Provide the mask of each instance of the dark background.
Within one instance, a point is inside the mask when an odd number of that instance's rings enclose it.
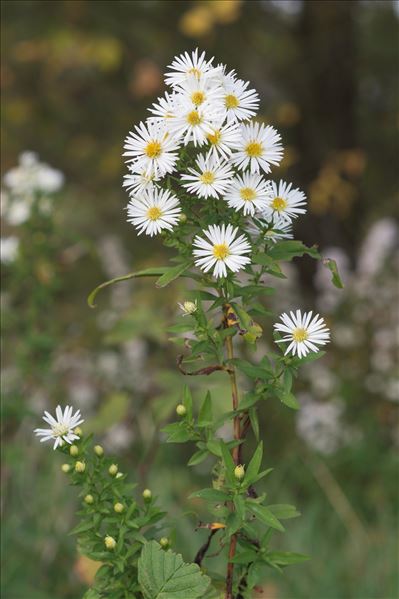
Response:
[[[177,315],[176,303],[184,298],[184,287],[178,284],[155,292],[151,281],[123,285],[100,297],[97,312],[86,308],[86,295],[100,281],[137,268],[166,262],[160,242],[138,238],[125,220],[126,193],[121,189],[123,139],[134,124],[147,117],[147,108],[164,90],[162,76],[175,55],[198,46],[251,82],[261,95],[260,117],[280,130],[286,150],[283,163],[271,176],[292,181],[307,192],[310,212],[297,223],[295,236],[339,259],[347,287],[339,296],[328,291],[311,258],[298,261],[289,273],[291,283],[279,287],[276,306],[316,308],[326,316],[334,335],[327,357],[307,370],[297,387],[302,400],[342,406],[340,423],[319,431],[320,443],[312,443],[292,413],[280,406],[265,405],[261,424],[266,445],[265,465],[277,467],[267,486],[272,503],[294,502],[303,514],[276,545],[313,555],[311,563],[289,569],[284,577],[272,572],[265,582],[263,598],[272,599],[390,599],[399,596],[394,565],[396,552],[397,431],[394,330],[397,326],[397,188],[398,12],[389,1],[112,1],[22,1],[2,2],[2,173],[15,165],[22,150],[37,150],[42,160],[65,172],[66,186],[56,201],[50,233],[29,222],[19,229],[5,224],[3,235],[20,235],[22,249],[17,264],[4,266],[3,328],[6,346],[3,358],[3,507],[7,525],[3,530],[3,593],[7,599],[72,599],[81,595],[92,574],[91,565],[77,556],[73,538],[66,536],[74,521],[74,496],[59,471],[59,459],[32,437],[43,409],[68,402],[80,407],[87,417],[86,430],[92,430],[141,485],[153,488],[175,521],[175,545],[191,560],[202,541],[201,531],[193,535],[196,519],[184,513],[201,508],[185,498],[196,486],[206,485],[210,464],[189,470],[186,464],[192,447],[168,446],[159,452],[160,426],[172,416],[183,382],[174,367],[176,351],[165,330]],[[220,398],[220,411],[229,404],[224,381],[216,375],[213,381],[194,380],[193,384],[198,402],[206,385]],[[366,266],[376,258],[374,271]]]

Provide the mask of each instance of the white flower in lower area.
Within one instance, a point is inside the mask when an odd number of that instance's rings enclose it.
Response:
[[[324,345],[329,342],[330,336],[330,330],[325,326],[324,319],[317,314],[312,318],[312,311],[302,314],[298,308],[295,315],[291,310],[290,315],[283,313],[280,317],[281,323],[274,324],[275,330],[286,334],[283,338],[275,342],[280,343],[289,343],[284,355],[290,352],[294,355],[298,355],[299,358],[306,356],[310,351],[317,352],[319,351],[318,345]]]
[[[124,174],[122,187],[126,188],[126,189],[131,195],[138,192],[143,190],[152,188],[155,182],[160,180],[160,177],[156,176],[153,174],[147,174],[145,168],[144,170],[139,168],[134,164],[128,166],[130,173],[125,175]]]
[[[74,440],[79,439],[78,435],[74,433],[74,429],[85,421],[81,417],[80,410],[77,410],[74,415],[72,406],[66,406],[63,413],[61,406],[57,406],[56,411],[56,419],[46,411],[44,413],[43,420],[50,425],[50,428],[44,429],[35,429],[34,431],[38,437],[42,437],[40,441],[43,442],[50,440],[54,440],[54,444],[53,449],[55,450],[58,446],[62,446],[65,442],[72,444]]]
[[[228,163],[224,163],[211,154],[207,156],[200,155],[196,163],[196,168],[189,168],[189,174],[182,174],[181,179],[186,182],[181,184],[190,192],[204,198],[213,197],[217,198],[225,192],[233,177],[233,171]]]
[[[233,148],[239,143],[240,137],[240,128],[238,123],[228,123],[220,127],[216,127],[207,135],[207,139],[210,144],[209,152],[214,154],[216,156],[220,156],[227,160],[230,156]]]
[[[266,208],[270,192],[270,184],[257,174],[245,173],[241,176],[236,176],[227,189],[224,198],[227,201],[228,205],[238,211],[243,210],[244,214],[249,214],[254,215],[256,210],[261,211]]]
[[[64,182],[64,176],[62,172],[53,168],[46,164],[40,162],[38,156],[35,152],[25,151],[19,155],[19,165],[9,170],[4,176],[3,181],[7,188],[15,195],[30,195],[36,192],[47,194],[51,194],[57,192],[62,186]]]
[[[138,230],[139,235],[144,232],[148,235],[152,236],[159,233],[164,229],[171,230],[178,221],[181,210],[178,198],[168,190],[162,190],[155,187],[153,189],[145,190],[140,195],[140,197],[133,196],[127,207],[128,216],[127,220],[133,224]]]
[[[131,131],[125,140],[124,147],[125,151],[123,155],[129,158],[129,162],[133,161],[136,167],[144,172],[148,175],[162,176],[167,173],[173,172],[178,156],[176,151],[180,144],[171,136],[163,123],[160,123],[147,121],[146,123],[142,122],[135,126],[135,132]]]
[[[227,269],[237,272],[250,262],[250,258],[244,255],[251,252],[251,247],[244,235],[237,236],[238,228],[234,228],[230,225],[211,225],[204,232],[207,240],[197,235],[194,240],[194,247],[193,254],[197,258],[194,263],[206,272],[213,268],[213,273],[216,278],[227,276]]]
[[[275,182],[271,182],[272,190],[268,203],[266,211],[266,215],[269,219],[271,218],[275,221],[281,218],[285,219],[289,221],[301,214],[306,213],[306,197],[304,193],[297,188],[292,190],[292,184],[280,180],[278,186]]]
[[[241,136],[240,141],[237,145],[234,152],[231,157],[233,164],[243,171],[249,167],[251,173],[258,172],[262,169],[266,173],[270,172],[270,165],[279,165],[283,155],[283,148],[281,144],[281,136],[273,127],[264,125],[256,122],[252,122],[246,125],[242,125],[240,130]]]
[[[235,79],[226,77],[224,88],[224,102],[227,113],[227,122],[247,120],[255,116],[259,106],[259,94],[253,89],[248,89],[249,83],[239,79]]]

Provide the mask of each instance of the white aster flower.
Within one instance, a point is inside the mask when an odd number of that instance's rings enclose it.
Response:
[[[0,259],[2,263],[7,264],[11,264],[16,258],[18,253],[19,243],[19,239],[15,236],[11,236],[4,238],[2,237],[0,240]]]
[[[223,162],[211,155],[206,156],[200,155],[197,160],[196,165],[196,169],[192,168],[188,169],[190,174],[185,174],[181,175],[181,179],[187,183],[181,183],[189,192],[204,198],[213,197],[217,198],[221,194],[225,192],[232,179],[233,173],[229,164]]]
[[[291,310],[290,315],[283,313],[280,317],[281,323],[274,324],[274,328],[278,331],[286,334],[283,338],[277,341],[277,343],[290,343],[286,349],[285,355],[291,352],[294,356],[297,354],[299,358],[306,356],[310,351],[317,352],[319,351],[318,345],[324,345],[329,342],[330,336],[330,330],[325,326],[324,319],[317,314],[312,318],[312,311],[302,314],[298,308],[295,315]]]
[[[214,76],[219,71],[212,66],[213,58],[206,60],[205,52],[199,55],[198,47],[190,54],[187,52],[176,57],[168,68],[172,71],[165,73],[165,83],[168,85],[174,86],[183,82],[191,76],[195,76],[198,80],[204,77]]]
[[[58,170],[54,169],[48,165],[40,162],[37,153],[26,151],[19,155],[19,162],[18,166],[11,169],[4,175],[4,183],[14,195],[30,195],[37,191],[46,194],[51,194],[56,192],[62,187],[64,180],[64,175]]]
[[[127,166],[131,172],[128,174],[124,175],[123,180],[122,186],[132,195],[145,189],[150,189],[154,186],[154,182],[159,181],[160,177],[156,177],[153,173],[147,174],[146,169],[138,169],[135,164]]]
[[[256,122],[252,122],[247,125],[242,125],[240,130],[241,138],[231,157],[231,161],[243,171],[249,167],[251,172],[257,172],[261,169],[268,173],[270,172],[270,164],[278,165],[282,159],[283,153],[283,149],[280,142],[281,138],[279,134],[273,127],[260,124]]]
[[[236,123],[227,123],[220,127],[216,127],[207,135],[207,139],[210,144],[210,149],[208,150],[216,156],[220,155],[223,158],[227,160],[230,156],[233,148],[236,147],[240,140],[240,126]]]
[[[211,79],[204,78],[199,79],[192,74],[174,89],[179,95],[179,99],[185,103],[190,103],[194,109],[195,109],[202,105],[207,104],[215,111],[219,112],[224,117],[225,112],[223,108],[223,100],[224,92],[222,87]]]
[[[152,114],[147,120],[150,122],[164,122],[168,127],[169,119],[173,119],[176,115],[176,108],[177,94],[171,93],[166,92],[164,96],[159,98],[156,103],[153,103],[152,107],[148,109]]]
[[[264,236],[274,242],[275,242],[281,239],[293,239],[292,222],[280,217],[278,217],[273,220],[264,219],[265,214],[257,215],[254,220],[250,222],[247,228],[248,232],[258,237],[265,228],[268,229],[264,232]]]
[[[182,311],[183,313],[183,317],[186,316],[194,314],[197,310],[198,308],[197,304],[197,300],[193,301],[195,302],[189,301],[185,301],[182,303],[179,302],[178,305]]]
[[[50,425],[50,428],[44,429],[35,429],[34,431],[36,435],[41,437],[41,443],[51,439],[55,441],[53,447],[54,451],[58,446],[62,446],[65,442],[72,444],[74,440],[79,439],[78,435],[74,433],[74,429],[85,421],[81,417],[80,410],[77,410],[74,415],[72,406],[66,406],[64,412],[63,412],[61,407],[58,405],[56,409],[56,419],[46,411],[44,413],[43,420]]]
[[[304,193],[297,188],[292,190],[292,184],[280,180],[278,187],[275,182],[271,182],[272,189],[265,213],[269,219],[273,219],[274,223],[278,220],[284,219],[289,222],[300,214],[306,213],[306,197]]]
[[[135,132],[129,132],[130,134],[125,140],[124,149],[126,150],[123,155],[129,157],[129,161],[134,161],[135,165],[138,169],[143,170],[148,175],[162,176],[173,171],[178,157],[176,151],[180,144],[171,136],[162,123],[147,122],[147,123],[142,122],[137,126],[135,126]]]
[[[212,103],[206,102],[194,108],[192,103],[186,99],[181,98],[176,111],[176,118],[170,120],[168,127],[172,136],[178,139],[182,139],[182,144],[187,145],[191,140],[195,146],[204,144],[208,135],[212,133],[215,127],[220,126],[223,119],[223,115],[220,110],[219,106],[212,106]]]
[[[171,230],[178,221],[181,210],[178,198],[168,190],[162,190],[155,187],[152,189],[143,191],[139,197],[133,196],[127,207],[128,216],[127,220],[135,226],[138,230],[139,235],[144,232],[148,235],[152,236],[159,233],[164,229]]]
[[[258,174],[245,173],[241,176],[237,175],[233,180],[226,191],[224,198],[228,203],[229,207],[233,207],[236,211],[243,210],[244,214],[254,214],[256,210],[261,211],[267,207],[268,195],[270,192],[270,184],[266,181]]]
[[[236,273],[250,262],[250,258],[244,255],[251,252],[251,247],[244,235],[237,236],[238,228],[233,229],[232,225],[211,225],[204,232],[207,239],[196,236],[194,240],[194,247],[193,254],[197,258],[194,263],[206,272],[213,268],[213,273],[216,278],[227,276],[227,268]]]
[[[259,105],[259,94],[253,89],[248,89],[249,83],[239,79],[235,79],[233,74],[231,73],[225,76],[224,89],[224,103],[228,122],[233,122],[247,120],[256,115]]]

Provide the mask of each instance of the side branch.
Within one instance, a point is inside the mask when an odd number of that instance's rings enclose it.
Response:
[[[231,369],[226,366],[218,364],[209,366],[193,371],[189,372],[183,368],[182,363],[184,359],[184,355],[180,354],[177,358],[177,366],[179,370],[183,375],[190,376],[205,375],[209,375],[216,371],[224,371],[230,373],[232,372]]]

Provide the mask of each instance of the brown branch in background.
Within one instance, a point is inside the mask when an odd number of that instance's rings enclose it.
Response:
[[[202,368],[195,371],[189,372],[183,368],[182,363],[184,359],[184,355],[179,355],[177,358],[177,364],[179,371],[183,374],[187,376],[209,375],[216,371],[225,371],[230,373],[231,371],[229,368],[223,365],[213,365]]]

